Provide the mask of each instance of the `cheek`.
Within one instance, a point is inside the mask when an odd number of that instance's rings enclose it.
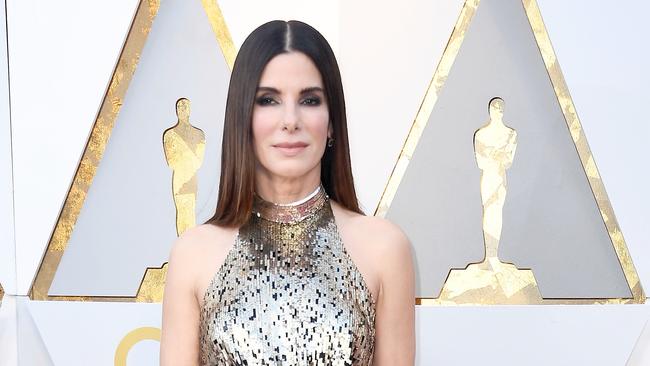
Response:
[[[326,141],[328,129],[329,120],[329,116],[327,108],[319,108],[319,109],[311,111],[306,115],[305,121],[305,125],[309,131],[315,143],[324,145]]]
[[[263,146],[265,141],[271,136],[274,130],[276,117],[273,116],[273,113],[267,109],[255,109],[253,113],[252,120],[252,126],[251,124],[254,145],[256,149]]]

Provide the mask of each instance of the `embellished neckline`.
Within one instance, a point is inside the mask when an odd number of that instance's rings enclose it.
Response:
[[[324,204],[328,197],[321,183],[312,193],[302,199],[291,203],[283,204],[275,203],[267,201],[262,198],[255,192],[252,213],[258,217],[275,222],[289,224],[296,223],[301,221],[317,212]]]

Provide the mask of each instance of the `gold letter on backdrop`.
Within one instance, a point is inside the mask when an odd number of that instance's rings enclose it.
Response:
[[[114,358],[114,366],[126,366],[128,354],[133,346],[141,341],[146,340],[160,341],[161,335],[161,331],[159,328],[151,327],[142,327],[130,331],[120,342],[116,350]]]

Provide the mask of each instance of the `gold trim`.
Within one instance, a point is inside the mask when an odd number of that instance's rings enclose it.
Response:
[[[535,0],[521,0],[528,19],[566,122],[600,211],[633,297],[629,298],[595,298],[563,299],[544,298],[540,301],[531,297],[516,303],[525,304],[611,304],[644,303],[646,298],[639,279],[613,211],[577,115],[576,110],[559,66],[537,4]],[[375,212],[376,216],[384,217],[388,210],[435,104],[456,57],[480,0],[467,0],[464,5],[446,48],[424,97],[402,150],[385,188]],[[454,301],[445,301],[439,298],[416,298],[416,305],[462,305]],[[478,300],[464,305],[488,305],[489,301]]]
[[[226,61],[231,71],[233,69],[234,63],[236,57],[237,51],[220,8],[216,0],[202,0],[202,5],[208,17],[209,22],[216,37],[217,41],[220,46]]]
[[[160,268],[147,268],[142,280],[134,302],[155,303],[159,303],[163,301],[164,290],[164,286],[166,279],[168,266],[168,262],[165,262]]]
[[[29,295],[32,300],[95,301],[133,302],[137,299],[144,301],[148,299],[162,299],[155,293],[162,294],[161,290],[129,297],[107,296],[48,296],[50,287],[70,237],[89,188],[95,175],[97,167],[102,158],[115,121],[123,103],[124,97],[137,67],[140,55],[160,6],[159,0],[140,0],[118,60],[73,180],[32,286]],[[232,71],[236,50],[216,0],[202,0],[202,5],[228,65]],[[148,274],[149,271],[157,268],[147,268],[142,278],[164,278],[163,274]],[[157,270],[165,270],[164,266]],[[141,281],[140,289],[144,288]],[[159,282],[156,286],[163,287]],[[151,288],[151,284],[144,287]]]

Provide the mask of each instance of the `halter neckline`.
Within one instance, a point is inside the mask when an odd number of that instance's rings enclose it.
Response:
[[[275,222],[289,224],[299,222],[312,215],[322,207],[328,197],[322,184],[321,184],[311,193],[302,199],[289,203],[283,204],[270,202],[265,200],[255,193],[253,205],[253,214],[264,219]]]

